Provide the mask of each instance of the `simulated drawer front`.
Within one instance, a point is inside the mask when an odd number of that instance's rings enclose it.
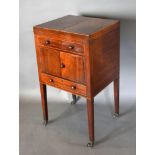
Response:
[[[52,76],[47,74],[41,73],[41,81],[42,83],[50,85],[60,89],[62,89],[66,91],[70,92],[74,94],[83,95],[81,96],[86,96],[86,86],[84,85],[75,83],[64,79]]]
[[[79,43],[70,42],[66,42],[58,40],[52,39],[53,38],[43,37],[38,37],[38,41],[39,45],[46,47],[51,47],[59,49],[70,52],[73,52],[81,54],[83,53],[83,47],[80,43],[78,44]]]

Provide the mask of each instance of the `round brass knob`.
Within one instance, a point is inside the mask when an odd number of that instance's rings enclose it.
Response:
[[[74,90],[76,89],[76,86],[72,86],[71,89]]]
[[[62,68],[65,68],[65,65],[63,63],[59,66]]]
[[[51,79],[48,81],[52,82],[55,80]]]
[[[46,40],[45,43],[45,45],[49,45],[50,44],[50,40]]]
[[[74,47],[75,46],[71,45],[68,47],[70,50],[74,49]]]

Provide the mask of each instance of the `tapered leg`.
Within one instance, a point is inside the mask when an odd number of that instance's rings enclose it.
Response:
[[[119,78],[118,78],[114,80],[114,103],[115,107],[114,105],[115,109],[114,117],[118,117],[119,115]]]
[[[41,94],[42,108],[44,121],[44,125],[47,125],[48,121],[48,112],[47,99],[47,94],[46,85],[45,84],[41,84],[40,82],[40,90]]]
[[[72,99],[73,99],[71,103],[71,104],[75,104],[77,100],[76,95],[72,94]]]
[[[88,121],[89,134],[89,138],[90,142],[86,145],[89,147],[92,147],[94,143],[94,99],[93,98],[89,99],[87,97],[87,107]]]

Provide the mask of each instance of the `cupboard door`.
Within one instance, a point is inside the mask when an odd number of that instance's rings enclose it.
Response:
[[[43,73],[51,74],[52,75],[59,76],[61,75],[60,64],[60,55],[59,51],[52,49],[44,48],[40,48],[40,52],[41,64],[41,69]]]
[[[85,83],[84,65],[84,58],[81,56],[76,55],[68,53],[60,52],[61,73],[62,78],[70,80],[81,83]]]

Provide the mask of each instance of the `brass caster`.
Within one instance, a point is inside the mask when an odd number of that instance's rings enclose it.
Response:
[[[72,102],[71,100],[71,104],[76,104],[76,101],[74,99]]]
[[[119,113],[114,113],[113,116],[114,119],[118,119],[119,117]]]
[[[72,93],[73,102],[72,100],[71,104],[76,104],[77,100],[77,99],[76,95],[73,95]]]
[[[43,124],[45,127],[48,123],[48,121],[46,120],[45,121],[44,119]]]
[[[88,142],[87,147],[92,148],[94,146],[94,142]]]

